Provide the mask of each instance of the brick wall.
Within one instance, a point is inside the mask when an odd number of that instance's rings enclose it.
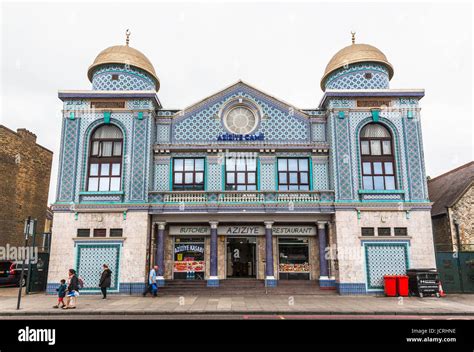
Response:
[[[17,133],[0,125],[0,246],[4,246],[8,243],[13,246],[23,245],[23,235],[24,219],[29,216],[38,219],[37,233],[42,233],[45,223],[52,159],[53,153],[37,144],[35,135],[24,129],[19,129]]]
[[[453,219],[457,219],[459,226],[459,234],[462,247],[466,250],[474,250],[474,186],[471,186],[458,201],[452,208]]]

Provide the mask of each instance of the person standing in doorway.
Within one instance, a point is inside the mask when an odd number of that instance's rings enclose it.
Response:
[[[111,276],[112,272],[106,264],[103,264],[103,271],[100,278],[99,284],[103,297],[102,299],[107,299],[107,288],[110,288],[111,284]]]
[[[157,284],[157,277],[158,265],[156,265],[150,270],[148,278],[148,284],[146,289],[143,293],[144,298],[149,292],[152,293],[153,297],[156,297],[158,289]]]

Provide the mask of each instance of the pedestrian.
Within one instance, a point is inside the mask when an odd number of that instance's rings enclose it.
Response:
[[[149,292],[152,293],[153,297],[156,297],[158,288],[157,285],[157,277],[158,265],[156,265],[150,270],[148,278],[148,284],[146,289],[143,293],[144,298]]]
[[[57,305],[53,306],[53,308],[60,308],[60,303],[62,309],[65,305],[64,301],[64,297],[66,296],[67,285],[66,284],[66,280],[62,279],[61,281],[60,279],[60,284],[58,288],[56,290],[58,293],[58,300]]]
[[[74,309],[76,308],[76,304],[77,298],[79,295],[79,280],[74,269],[69,269],[69,274],[67,290],[66,299],[66,305],[62,308],[65,309]]]
[[[102,299],[107,299],[107,288],[110,288],[111,284],[111,276],[112,272],[106,264],[103,264],[103,271],[100,278],[99,286],[101,289],[103,297]]]

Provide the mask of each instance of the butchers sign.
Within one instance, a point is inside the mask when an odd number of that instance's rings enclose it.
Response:
[[[170,226],[170,235],[209,235],[210,233],[210,227],[208,226],[199,226],[186,225],[182,226]]]

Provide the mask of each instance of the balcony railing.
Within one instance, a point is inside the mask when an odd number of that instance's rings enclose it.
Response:
[[[207,191],[182,191],[164,192],[154,191],[150,192],[152,202],[165,203],[295,203],[318,202],[330,202],[334,200],[334,192],[330,190],[324,190],[322,191],[257,191],[253,192],[245,191],[223,191],[217,192]]]

